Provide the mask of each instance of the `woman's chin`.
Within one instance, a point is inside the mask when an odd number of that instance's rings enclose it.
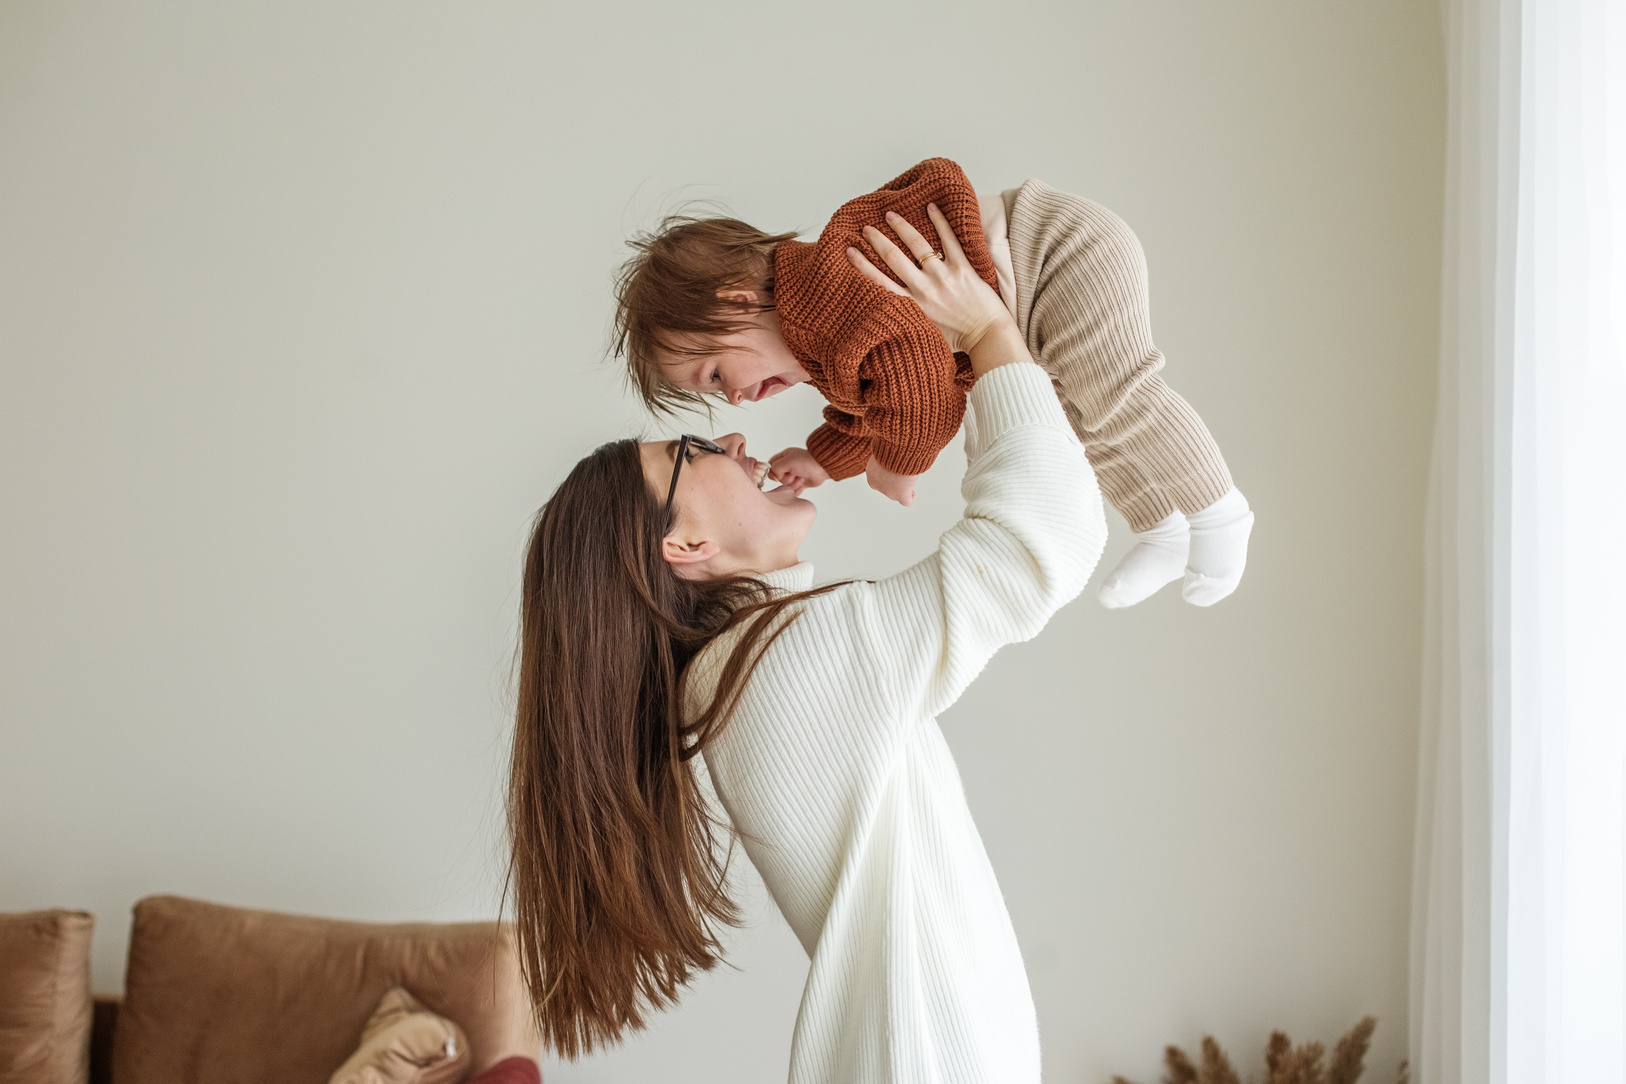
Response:
[[[805,538],[817,516],[817,507],[811,500],[798,496],[792,487],[782,486],[776,489],[764,492],[764,496],[783,510],[798,523],[793,529],[798,532],[798,539]]]

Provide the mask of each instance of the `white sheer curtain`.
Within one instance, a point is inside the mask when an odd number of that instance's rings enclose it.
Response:
[[[1626,1082],[1626,803],[1626,119],[1626,0],[1446,0],[1450,100],[1441,372],[1428,539],[1428,618],[1414,895],[1411,1048],[1418,1084]]]

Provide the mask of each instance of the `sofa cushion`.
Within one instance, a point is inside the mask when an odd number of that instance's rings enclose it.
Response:
[[[332,1076],[328,1084],[458,1084],[467,1073],[469,1053],[466,1037],[456,1023],[428,1011],[403,987],[397,986],[387,991],[363,1029],[359,1047]]]
[[[90,949],[93,930],[93,917],[83,912],[52,910],[0,916],[0,1084],[86,1084],[92,1008],[90,985]]]
[[[411,990],[430,1011],[456,1021],[467,1034],[474,1072],[514,1055],[536,1056],[539,1044],[515,957],[512,928],[494,923],[389,925],[339,921],[235,908],[174,897],[152,897],[135,905],[124,1001],[119,1014],[114,1053],[114,1084],[324,1084],[348,1057],[384,993],[397,984]]]

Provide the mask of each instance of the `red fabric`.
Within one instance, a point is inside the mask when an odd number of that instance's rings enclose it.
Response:
[[[862,236],[862,227],[872,225],[897,242],[884,219],[888,210],[899,214],[941,250],[925,206],[934,201],[947,219],[974,269],[990,286],[998,289],[994,266],[984,238],[976,193],[960,167],[950,159],[930,158],[876,191],[848,202],[836,212],[815,243],[781,242],[775,252],[774,301],[784,339],[827,401],[826,420],[808,439],[808,450],[835,479],[861,474],[872,453],[886,468],[907,476],[923,473],[959,430],[972,377],[968,359],[952,355],[941,333],[911,299],[893,294],[864,277],[847,261],[846,248],[857,247],[881,270],[889,271]]]
[[[465,1084],[540,1084],[541,1080],[540,1068],[536,1061],[522,1056],[514,1056],[498,1062],[465,1082]]]

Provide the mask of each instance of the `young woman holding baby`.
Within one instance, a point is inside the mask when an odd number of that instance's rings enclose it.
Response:
[[[526,974],[546,1041],[570,1057],[616,1039],[674,1000],[693,974],[718,962],[717,928],[737,918],[725,888],[721,843],[735,833],[812,960],[790,1057],[793,1084],[1039,1081],[1041,1064],[1035,1012],[1011,922],[935,717],[957,699],[999,646],[1031,637],[1086,584],[1107,534],[1095,475],[1044,370],[1034,363],[1015,319],[962,249],[942,212],[929,210],[937,246],[904,220],[891,223],[902,249],[877,233],[869,241],[903,293],[968,368],[966,514],[918,565],[884,580],[818,586],[797,552],[816,515],[796,479],[764,493],[741,437],[607,444],[579,463],[540,513],[527,557],[523,590],[520,686],[509,807],[513,846],[511,887]],[[727,822],[708,804],[707,774]]]

